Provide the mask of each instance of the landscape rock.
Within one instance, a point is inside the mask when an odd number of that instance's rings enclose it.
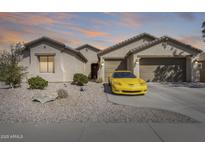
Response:
[[[57,96],[58,97],[57,93],[39,93],[35,94],[32,98],[32,101],[37,101],[43,103],[44,103],[56,100]]]

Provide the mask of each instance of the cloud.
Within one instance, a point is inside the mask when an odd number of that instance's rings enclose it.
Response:
[[[76,17],[77,16],[71,13],[37,13],[0,13],[0,19],[6,21],[6,22],[10,22],[15,24],[32,25],[50,25],[63,23],[65,19],[71,19]]]
[[[189,44],[195,47],[202,49],[204,49],[205,43],[205,41],[204,43],[202,37],[198,36],[181,36],[183,37],[179,37],[178,39],[183,42],[187,44]]]
[[[74,25],[70,25],[68,28],[75,31],[82,33],[87,37],[109,37],[110,35],[111,34],[101,31],[93,30],[80,27],[81,26]]]
[[[94,27],[104,26],[111,27],[109,26],[114,26],[118,28],[123,27],[130,28],[134,28],[138,27],[137,28],[142,25],[143,21],[142,18],[141,20],[137,13],[125,13],[127,12],[120,13],[116,13],[112,12],[110,13],[103,13],[103,14],[108,17],[101,19],[99,18],[95,18],[91,19],[91,22],[96,26]]]
[[[10,45],[14,44],[18,42],[22,42],[26,40],[25,39],[21,34],[21,32],[9,30],[5,29],[1,27],[0,28],[0,46],[1,46],[0,50],[4,50],[9,48],[10,46]]]
[[[19,42],[28,42],[32,40],[36,39],[43,36],[51,37],[52,38],[60,41],[71,46],[73,45],[80,44],[80,40],[77,40],[80,38],[76,38],[74,34],[70,32],[61,30],[52,29],[48,29],[43,27],[34,26],[29,26],[21,25],[22,28],[19,30],[12,29],[8,27],[0,27],[0,49],[5,49],[9,48],[10,45]]]
[[[188,21],[194,21],[196,18],[194,14],[195,13],[187,12],[178,12],[177,15],[181,18]]]
[[[102,37],[109,36],[109,34],[105,32],[100,31],[96,31],[83,29],[79,29],[79,31],[83,33],[89,37]]]
[[[141,26],[142,22],[139,17],[136,13],[121,13],[120,21],[122,25],[124,25],[130,27],[137,27]]]

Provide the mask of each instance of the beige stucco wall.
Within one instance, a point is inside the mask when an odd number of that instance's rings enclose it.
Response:
[[[74,56],[74,55],[66,53],[67,52],[62,52],[55,48],[49,46],[45,44],[40,44],[40,45],[30,48],[30,51],[25,51],[26,57],[22,59],[21,64],[28,67],[27,70],[28,71],[27,78],[29,78],[35,76],[40,76],[44,78],[50,82],[61,82],[72,81],[72,80],[74,73],[84,73],[84,62],[81,61]],[[39,60],[38,56],[34,55],[37,53],[39,54],[42,53],[55,54],[54,59],[54,64],[55,72],[53,73],[40,73],[39,70]],[[30,53],[30,54],[27,53],[31,52]]]
[[[199,56],[199,61],[205,61],[205,52],[202,52]]]
[[[176,44],[170,43],[160,43],[142,51],[141,51],[137,54],[135,55],[152,55],[159,56],[163,55],[170,56],[182,56],[191,55],[195,53],[192,51],[190,51],[186,49],[179,46],[174,45]]]
[[[176,44],[168,43],[160,43],[144,50],[134,54],[134,58],[133,63],[139,59],[140,61],[140,57],[177,57],[186,57],[186,71],[187,81],[199,81],[199,71],[195,63],[195,60],[198,59],[199,54],[197,54],[194,52],[181,47],[174,45]],[[139,65],[135,64],[132,65],[136,66],[134,68],[134,72],[137,76],[139,73]],[[132,56],[131,54],[130,56]]]
[[[88,61],[85,65],[85,75],[90,76],[91,74],[91,64],[94,63],[98,63],[98,61],[97,52],[89,48],[84,48],[79,51],[86,57]]]

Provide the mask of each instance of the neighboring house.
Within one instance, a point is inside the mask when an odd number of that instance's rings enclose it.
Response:
[[[80,73],[78,72],[84,73],[85,71],[85,64],[87,63],[87,59],[78,51],[69,47],[62,43],[52,39],[45,37],[43,37],[36,40],[29,42],[25,44],[25,49],[23,53],[23,59],[21,63],[25,66],[29,67],[28,68],[28,74],[27,78],[34,76],[40,76],[51,82],[59,82],[72,81],[74,73]]]
[[[80,53],[81,53],[86,57],[88,61],[87,62],[85,65],[85,73],[84,71],[85,75],[86,75],[91,79],[97,79],[98,75],[97,77],[98,71],[98,58],[97,53],[101,50],[91,45],[87,44],[84,45],[80,46],[75,49],[80,51]]]
[[[200,72],[200,80],[201,82],[205,82],[205,52],[201,53],[203,54],[200,54],[199,58]]]
[[[157,38],[147,33],[143,33],[121,42],[103,50],[100,50],[92,45],[86,44],[76,48],[76,49],[69,47],[62,43],[46,37],[43,37],[25,44],[25,50],[23,56],[22,64],[28,67],[28,77],[39,75],[51,82],[61,82],[72,81],[74,73],[82,73],[88,76],[92,79],[101,78],[106,83],[109,75],[109,74],[115,70],[130,70],[137,76],[142,78],[147,81],[160,82],[164,82],[168,81],[172,82],[191,81],[199,81],[199,70],[197,61],[202,50],[195,48],[190,45],[181,42],[167,36]]]
[[[100,52],[98,55],[100,58],[100,68],[98,74],[102,77],[103,81],[107,81],[109,74],[114,70],[123,69],[130,70],[139,77],[147,81],[160,82],[165,82],[198,81],[198,68],[195,67],[195,62],[197,61],[198,57],[202,50],[198,49],[186,44],[169,37],[165,36],[158,38],[148,34],[144,33],[139,35],[119,43]]]

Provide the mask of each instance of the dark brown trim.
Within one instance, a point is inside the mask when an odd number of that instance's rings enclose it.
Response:
[[[106,57],[108,58],[102,58],[106,61],[107,60],[124,60],[126,58],[122,57],[112,57],[114,58],[110,57]]]
[[[84,54],[82,54],[78,51],[74,49],[67,47],[65,48],[61,51],[69,53],[70,52],[71,52],[78,56],[79,59],[84,61],[85,62],[89,61],[82,55]]]
[[[61,49],[65,47],[65,44],[64,44],[60,42],[55,40],[48,37],[42,36],[44,37],[39,38],[24,44],[26,48],[27,47],[31,47],[39,44],[40,43],[44,42],[45,43],[49,43],[56,46],[58,49]]]
[[[137,55],[137,57],[142,58],[184,58],[189,57],[189,55],[185,56],[181,55],[177,56],[167,55]]]
[[[57,54],[55,53],[35,53],[35,56],[55,56]]]

